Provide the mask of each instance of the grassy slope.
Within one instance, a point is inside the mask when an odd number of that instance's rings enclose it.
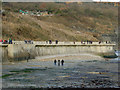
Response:
[[[26,4],[16,3],[6,3],[8,4],[3,4],[3,9],[7,10],[7,11],[5,14],[7,15],[3,16],[3,39],[8,39],[10,36],[12,39],[19,40],[29,39],[36,40],[50,40],[48,39],[54,40],[59,39],[57,40],[64,41],[71,41],[90,40],[96,41],[100,40],[104,40],[105,38],[101,36],[104,34],[112,35],[112,39],[114,35],[115,37],[115,30],[117,27],[117,8],[110,5],[93,3],[84,3],[83,5],[79,5],[75,3],[70,4],[58,3],[36,3],[32,4],[30,3]],[[17,12],[15,12],[21,8],[25,10],[33,10],[31,9],[37,10],[35,9],[48,10],[48,8],[51,12],[55,14],[55,16],[51,17],[35,17],[23,15],[21,15]],[[60,10],[58,9],[61,8],[66,8],[62,10]]]

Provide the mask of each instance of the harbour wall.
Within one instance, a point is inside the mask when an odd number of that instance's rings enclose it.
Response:
[[[17,60],[16,61],[29,59],[33,59],[37,56],[55,55],[69,54],[73,54],[88,53],[95,53],[93,54],[102,53],[114,53],[114,48],[115,44],[99,44],[101,45],[93,44],[2,44],[1,46],[0,44],[0,48],[2,49],[1,55],[2,53],[2,59],[3,63],[5,61]]]

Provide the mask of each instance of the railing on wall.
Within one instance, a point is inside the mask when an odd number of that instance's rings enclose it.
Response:
[[[50,43],[49,41],[35,41],[27,42],[27,43],[24,41],[13,41],[13,44],[30,44],[43,45],[97,45],[104,44],[102,45],[113,44],[117,44],[114,42],[107,42],[109,43],[103,42],[91,42],[93,43],[89,42],[59,42],[57,43],[54,41]]]

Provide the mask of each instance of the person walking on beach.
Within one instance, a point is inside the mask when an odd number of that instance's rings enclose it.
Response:
[[[64,63],[64,60],[62,60],[61,63],[62,67]]]
[[[30,53],[28,53],[27,62],[29,61],[30,57]]]
[[[60,60],[58,60],[58,66],[60,66]]]
[[[55,58],[54,63],[55,66],[57,62]]]

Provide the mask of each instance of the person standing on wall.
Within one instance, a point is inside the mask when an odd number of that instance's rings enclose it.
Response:
[[[58,40],[56,40],[56,44],[58,44]]]
[[[2,44],[2,39],[0,39],[0,44]]]
[[[12,44],[12,39],[10,37],[9,42],[9,44]]]

